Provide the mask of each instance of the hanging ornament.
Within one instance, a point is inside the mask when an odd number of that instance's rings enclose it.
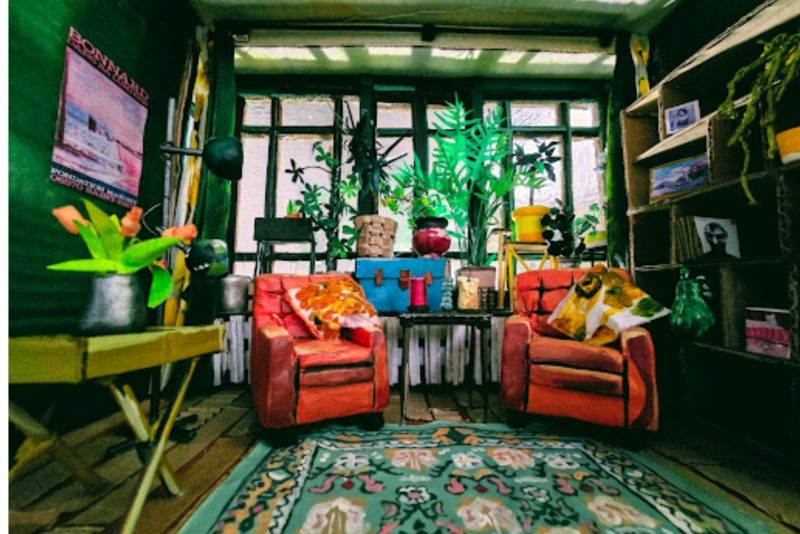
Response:
[[[672,328],[698,338],[707,332],[715,323],[714,315],[704,299],[709,299],[712,295],[704,276],[690,277],[688,269],[682,268],[680,272],[680,278],[676,287],[676,295],[671,314],[670,320]]]

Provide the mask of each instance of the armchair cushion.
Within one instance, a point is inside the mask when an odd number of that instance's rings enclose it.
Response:
[[[623,376],[617,374],[552,365],[532,365],[530,373],[531,383],[551,387],[609,395],[623,396]]]
[[[541,364],[556,364],[576,368],[615,373],[623,373],[624,359],[621,352],[609,347],[594,346],[573,340],[549,338],[542,336],[533,336],[530,342],[528,354],[532,363]]]
[[[332,339],[337,337],[343,327],[350,328],[379,325],[380,321],[373,306],[366,300],[363,289],[349,277],[335,280],[313,280],[301,286],[287,289],[285,297],[298,317],[303,320],[313,336],[322,339]]]
[[[372,349],[343,339],[327,340],[307,339],[309,340],[295,340],[294,347],[294,352],[298,359],[300,368],[339,366],[367,363],[372,363]]]

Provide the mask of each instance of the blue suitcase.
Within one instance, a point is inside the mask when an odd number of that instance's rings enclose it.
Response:
[[[357,258],[356,263],[356,277],[358,282],[363,288],[367,298],[373,305],[379,313],[394,312],[407,312],[409,305],[409,295],[407,281],[408,276],[423,277],[429,276],[430,281],[427,289],[428,305],[431,311],[435,312],[440,311],[441,299],[441,283],[445,273],[447,259],[415,258],[388,258],[384,259],[364,258]]]

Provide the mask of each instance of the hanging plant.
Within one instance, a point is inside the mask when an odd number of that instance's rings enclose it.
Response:
[[[740,180],[745,194],[750,204],[755,204],[756,200],[750,189],[747,177],[752,157],[752,149],[749,143],[753,127],[756,123],[760,112],[761,117],[760,126],[764,129],[768,146],[767,155],[770,159],[776,157],[775,124],[778,105],[784,96],[788,86],[798,75],[798,61],[800,61],[800,31],[792,34],[788,33],[780,33],[768,42],[760,41],[763,46],[763,50],[757,59],[739,70],[727,85],[728,90],[727,97],[718,110],[720,116],[738,121],[737,126],[728,142],[730,146],[738,145],[743,152],[744,157]],[[739,87],[744,82],[751,90],[747,102],[743,109],[737,108],[735,102]]]

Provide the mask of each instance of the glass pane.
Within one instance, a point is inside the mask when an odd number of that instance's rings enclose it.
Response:
[[[592,204],[604,205],[603,193],[604,189],[604,174],[598,170],[598,159],[601,153],[600,142],[598,138],[573,138],[572,149],[572,157],[573,173],[572,184],[574,211],[577,216],[586,214]]]
[[[563,200],[563,159],[553,164],[553,169],[555,173],[555,183],[547,180],[543,187],[535,190],[528,187],[519,187],[515,189],[514,198],[514,207],[519,207],[533,205],[556,206],[556,200]],[[542,137],[534,138],[530,137],[514,136],[514,145],[521,145],[526,153],[535,152],[539,143],[553,141],[559,141],[554,155],[561,157],[563,153],[563,149],[562,144],[564,140],[560,137]]]
[[[599,126],[599,109],[597,103],[574,103],[570,105],[570,124],[574,127],[595,127]]]
[[[302,197],[303,185],[299,182],[292,182],[291,175],[285,171],[291,167],[292,158],[297,167],[320,166],[314,159],[313,144],[318,141],[323,141],[323,148],[331,151],[332,143],[332,136],[306,135],[281,135],[278,139],[278,153],[276,207],[276,216],[280,217],[285,215],[288,202],[292,200],[299,201]],[[307,183],[325,187],[330,186],[330,175],[326,170],[318,168],[310,168],[305,171],[304,178]],[[310,245],[306,244],[277,245],[274,250],[282,252],[305,252],[310,251]],[[325,250],[327,242],[323,233],[319,231],[315,233],[316,251],[321,252]],[[321,202],[326,202],[329,196],[324,193]]]
[[[354,161],[347,161],[351,159],[349,147],[352,138],[344,135],[342,149],[343,153],[342,157],[341,178],[346,179],[353,171]],[[344,226],[349,226],[354,227],[354,218],[357,213],[358,203],[358,193],[346,199],[347,204],[351,207],[353,211],[344,215],[341,220],[339,225],[340,233]]]
[[[360,117],[360,101],[358,96],[346,96],[343,100],[344,103],[343,108],[344,120],[346,125],[356,125]],[[351,123],[351,116],[352,118],[352,124]]]
[[[445,110],[447,106],[441,105],[427,105],[427,118],[428,128],[433,129],[435,128],[435,125],[438,121],[436,114],[441,112]]]
[[[257,244],[253,239],[255,218],[264,216],[264,212],[266,185],[266,172],[270,138],[265,135],[251,135],[243,134],[242,140],[244,159],[242,178],[238,183],[238,197],[236,219],[236,225],[235,248],[236,252],[256,252]]]
[[[488,101],[484,103],[483,113],[484,117],[488,117],[496,111],[497,107],[501,105],[501,103],[496,101]]]
[[[233,274],[251,277],[254,275],[255,269],[255,261],[236,261],[233,266]]]
[[[247,126],[271,126],[271,99],[267,97],[246,97],[243,115],[243,124]]]
[[[406,103],[397,103],[379,102],[377,106],[377,128],[412,128],[412,122],[411,105]]]
[[[407,218],[401,214],[394,215],[389,208],[381,204],[378,213],[383,216],[391,218],[398,223],[398,227],[395,242],[394,250],[402,252],[411,251],[411,246],[412,230]],[[389,160],[399,156],[404,156],[400,159],[387,167],[387,173],[390,177],[404,162],[413,166],[414,162],[413,141],[411,137],[407,137],[402,139],[387,157]],[[377,139],[378,143],[382,146],[384,150],[391,146],[398,138],[394,138],[382,137]]]
[[[289,274],[309,274],[310,260],[299,260],[297,261],[277,261],[273,262],[272,269],[272,273]],[[325,261],[315,261],[316,268],[315,273],[321,273],[325,272]]]
[[[334,105],[331,99],[320,98],[316,99],[296,98],[286,98],[281,100],[282,121],[282,125],[287,126],[328,126],[332,127],[334,116]]]
[[[521,126],[525,127],[542,126],[555,126],[560,123],[558,103],[552,102],[511,102],[511,122],[512,126]]]

